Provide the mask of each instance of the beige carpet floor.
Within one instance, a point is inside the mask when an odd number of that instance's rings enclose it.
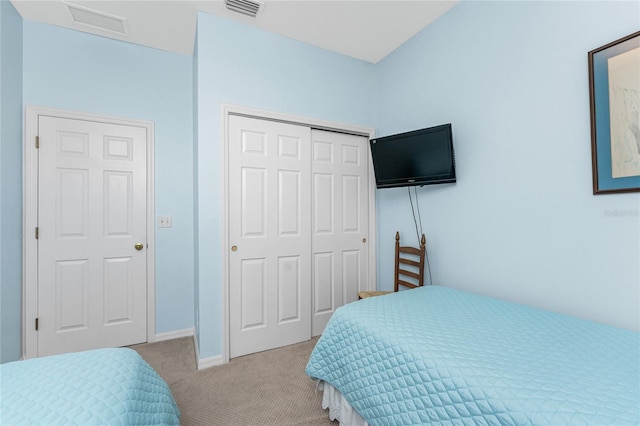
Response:
[[[322,392],[316,390],[315,382],[305,375],[304,369],[317,339],[285,347],[232,359],[229,364],[196,371],[193,339],[188,337],[168,341],[132,346],[163,378],[169,385],[181,412],[181,424],[186,426],[195,425],[229,425],[338,425],[328,420],[328,411],[322,410],[321,405]]]

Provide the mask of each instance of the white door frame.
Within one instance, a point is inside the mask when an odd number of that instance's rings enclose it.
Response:
[[[223,277],[222,291],[223,295],[223,355],[223,363],[229,363],[230,334],[229,329],[230,302],[229,297],[229,216],[227,207],[229,203],[229,192],[228,188],[229,176],[229,163],[228,154],[229,150],[228,119],[229,115],[241,115],[259,119],[277,121],[323,130],[336,131],[351,134],[365,136],[370,139],[375,136],[375,129],[322,120],[312,118],[281,113],[230,104],[221,104],[221,156],[223,164],[222,184],[223,202],[223,234],[221,251],[222,255]],[[374,290],[376,286],[376,231],[375,208],[376,204],[375,195],[376,187],[372,161],[369,154],[369,231],[369,272],[368,290]]]
[[[146,128],[147,137],[147,196],[147,272],[147,342],[155,342],[155,253],[154,152],[155,139],[153,122],[44,107],[28,105],[25,108],[25,124],[23,154],[23,272],[22,285],[23,289],[22,354],[23,359],[37,357],[38,350],[35,323],[38,312],[38,286],[37,265],[38,261],[37,242],[35,238],[35,229],[38,222],[38,153],[35,143],[38,132],[38,117],[42,116],[89,121]]]

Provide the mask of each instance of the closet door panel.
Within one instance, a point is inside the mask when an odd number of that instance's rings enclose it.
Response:
[[[357,300],[357,292],[367,289],[368,271],[368,185],[368,139],[365,137],[313,129],[311,139],[313,156],[312,161],[313,204],[312,209],[314,217],[312,245],[314,277],[312,335],[320,335],[334,311],[344,304]],[[331,262],[325,260],[330,256]]]
[[[308,340],[311,336],[311,214],[310,129],[302,126],[231,115],[229,119],[229,257],[229,316],[230,358]]]

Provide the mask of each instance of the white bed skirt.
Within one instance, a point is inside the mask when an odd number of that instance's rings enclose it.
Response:
[[[318,383],[318,389],[323,391],[322,406],[323,409],[329,409],[329,417],[332,421],[337,420],[341,426],[369,426],[368,422],[357,412],[341,394],[341,393],[330,384],[320,380]]]

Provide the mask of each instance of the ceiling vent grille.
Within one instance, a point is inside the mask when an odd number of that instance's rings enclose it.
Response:
[[[88,26],[118,34],[124,35],[128,35],[128,29],[126,19],[121,17],[105,13],[100,11],[69,3],[62,2],[66,4],[71,14],[74,23]]]
[[[225,5],[228,10],[242,14],[248,16],[255,18],[261,14],[264,7],[264,3],[258,1],[252,0],[225,0]]]

